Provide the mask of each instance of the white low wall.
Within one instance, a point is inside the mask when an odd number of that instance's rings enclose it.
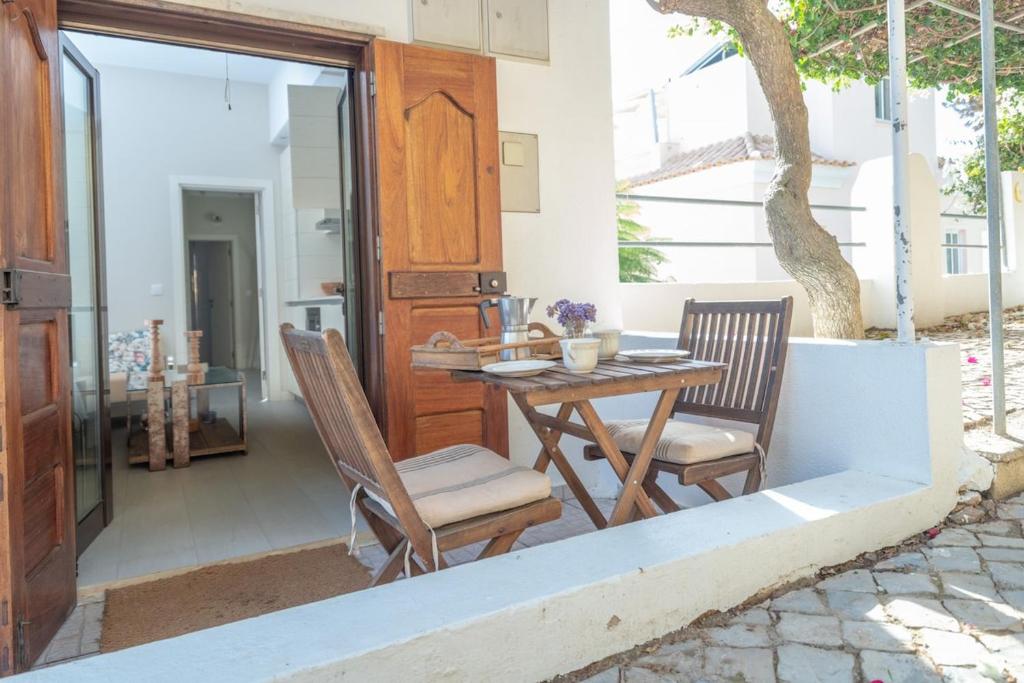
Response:
[[[814,477],[752,495],[581,536],[492,559],[183,636],[27,674],[27,681],[169,681],[366,680],[531,681],[570,671],[683,626],[710,609],[726,610],[762,589],[810,575],[819,568],[898,541],[940,521],[956,501],[955,460],[961,444],[958,355],[955,345],[794,342],[769,468],[769,482]]]
[[[777,299],[787,296],[794,296],[794,314],[791,331],[794,336],[813,336],[813,330],[807,296],[803,288],[793,280],[717,283],[620,283],[624,326],[628,330],[645,330],[663,332],[678,332],[682,315],[684,301],[688,298],[711,301]],[[861,280],[862,301],[867,302],[871,297],[872,281]],[[866,303],[862,307],[866,322],[870,319],[871,312]]]

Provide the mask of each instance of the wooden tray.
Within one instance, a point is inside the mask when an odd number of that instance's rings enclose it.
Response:
[[[542,335],[523,342],[508,344],[500,344],[500,337],[490,337],[478,339],[460,340],[453,334],[443,331],[433,334],[426,344],[412,347],[412,366],[416,368],[424,368],[454,370],[480,370],[487,364],[499,362],[499,355],[502,350],[529,347],[532,352],[531,359],[550,360],[561,358],[560,337],[556,335],[547,327],[540,323],[529,323],[530,333],[538,332]]]

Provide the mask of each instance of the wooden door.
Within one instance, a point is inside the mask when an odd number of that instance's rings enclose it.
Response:
[[[2,408],[0,471],[3,483],[0,507],[0,674],[28,669],[75,605],[75,526],[71,450],[68,327],[70,288],[66,255],[59,70],[61,61],[55,0],[3,0],[0,9],[0,206],[0,380]]]
[[[453,384],[445,372],[411,371],[409,347],[425,342],[434,331],[447,330],[462,338],[476,338],[486,334],[477,307],[482,298],[493,280],[503,284],[501,245],[495,63],[491,58],[377,40],[372,46],[375,81],[375,114],[382,305],[382,328],[384,353],[385,433],[391,454],[398,459],[458,443],[479,443],[507,456],[507,408],[502,391],[479,384]]]

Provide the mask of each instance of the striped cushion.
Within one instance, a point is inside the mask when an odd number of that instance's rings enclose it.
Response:
[[[740,430],[725,429],[675,420],[669,420],[655,449],[654,458],[661,461],[679,464],[693,464],[753,452],[755,448],[753,434]],[[619,420],[607,422],[607,426],[620,451],[636,454],[639,449],[648,424],[648,420]]]
[[[475,445],[457,445],[399,462],[396,468],[420,516],[427,525],[434,528],[488,514],[507,510],[550,497],[551,483],[547,475],[526,467],[513,465],[506,459],[488,449]]]

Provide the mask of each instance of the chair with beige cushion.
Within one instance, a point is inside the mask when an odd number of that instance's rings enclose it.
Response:
[[[295,376],[324,445],[345,485],[352,491],[353,508],[358,508],[389,557],[372,578],[372,585],[389,582],[403,572],[414,575],[447,567],[443,552],[488,540],[477,559],[506,553],[526,528],[561,517],[561,503],[551,496],[551,482],[545,474],[526,467],[512,465],[507,459],[479,445],[458,445],[393,463],[367,402],[340,333],[332,329],[319,333],[300,331],[287,324],[280,331]]]
[[[644,486],[651,498],[666,512],[678,510],[678,506],[656,482],[658,472],[674,474],[681,485],[696,485],[716,500],[724,500],[732,496],[717,480],[727,475],[746,472],[743,494],[756,492],[762,483],[765,460],[770,443],[786,357],[792,314],[792,296],[779,300],[761,301],[699,302],[689,298],[685,303],[678,348],[691,351],[691,358],[725,363],[729,366],[721,382],[715,385],[685,388],[674,405],[675,414],[715,419],[719,426],[674,419],[668,422],[656,447]],[[647,420],[621,420],[607,422],[608,430],[629,461],[639,448],[647,426]],[[602,458],[601,450],[591,445],[584,452],[588,459]],[[754,425],[756,430],[742,427],[720,426],[721,421]]]

